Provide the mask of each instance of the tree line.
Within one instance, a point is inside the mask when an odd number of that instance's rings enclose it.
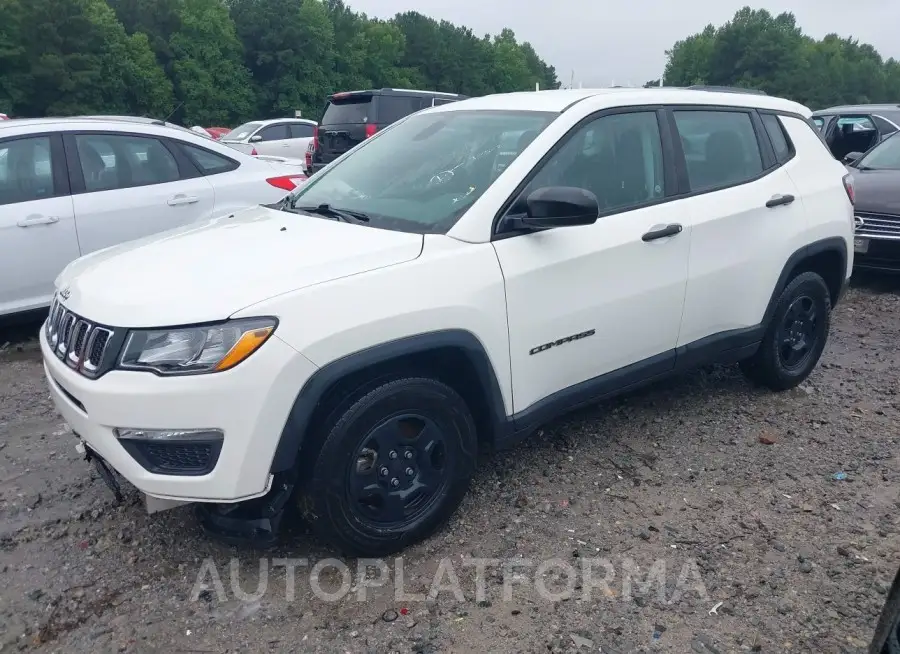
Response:
[[[668,51],[663,83],[668,86],[683,86],[695,84],[735,86],[760,89],[771,95],[789,98],[815,109],[844,104],[900,103],[900,62],[892,58],[884,59],[874,47],[852,38],[830,33],[819,41],[803,33],[791,12],[774,16],[766,10],[756,10],[746,7],[737,12],[731,20],[719,27],[709,25],[700,32],[679,41]],[[657,86],[660,80],[652,80],[644,86]]]
[[[336,91],[388,87],[417,88],[474,95],[559,86],[554,68],[542,60],[528,42],[520,42],[508,28],[495,35],[478,36],[471,30],[412,11],[382,21],[354,11],[341,0],[0,0],[0,112],[19,117],[113,114],[153,116],[189,125],[232,126],[246,120],[289,115],[299,108],[305,117],[319,118],[327,95]]]

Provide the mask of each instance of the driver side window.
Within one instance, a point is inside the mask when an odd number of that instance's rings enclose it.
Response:
[[[662,146],[656,111],[643,111],[610,115],[595,119],[579,128],[538,172],[511,208],[510,213],[517,214],[525,213],[527,195],[540,188],[555,186],[577,187],[591,192],[597,197],[601,213],[628,210],[663,197],[665,193]]]

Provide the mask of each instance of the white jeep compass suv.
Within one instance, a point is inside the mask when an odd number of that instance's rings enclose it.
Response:
[[[811,374],[827,341],[830,314],[851,274],[853,251],[853,181],[826,148],[802,105],[768,96],[678,89],[554,90],[489,96],[435,107],[408,116],[350,150],[282,201],[104,250],[77,260],[63,272],[40,340],[52,397],[89,457],[116,470],[147,496],[149,510],[195,501],[205,527],[232,539],[274,540],[287,507],[296,507],[322,538],[346,553],[383,556],[421,539],[447,521],[466,493],[480,448],[510,446],[558,414],[693,366],[737,361],[750,379],[777,391],[794,387]]]

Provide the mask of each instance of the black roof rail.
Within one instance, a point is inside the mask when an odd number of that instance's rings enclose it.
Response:
[[[712,92],[739,93],[757,95],[767,95],[763,90],[740,87],[720,86],[700,85],[691,85],[684,88],[691,90],[700,90]]]

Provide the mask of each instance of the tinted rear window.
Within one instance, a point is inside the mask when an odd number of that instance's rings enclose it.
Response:
[[[363,124],[374,119],[372,108],[372,95],[358,95],[337,100],[333,99],[329,102],[323,115],[322,124]]]

